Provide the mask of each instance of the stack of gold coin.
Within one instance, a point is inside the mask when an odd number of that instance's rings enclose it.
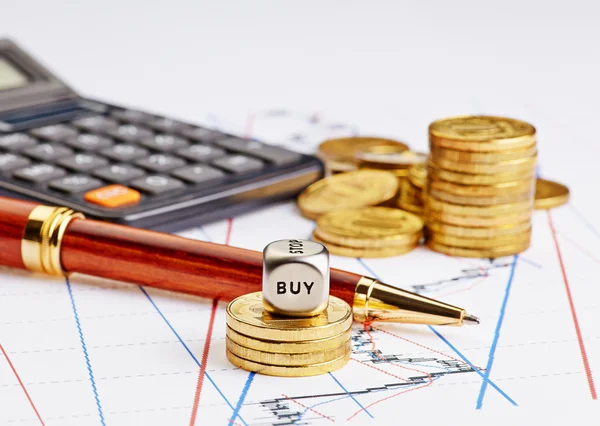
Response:
[[[313,233],[313,240],[324,244],[332,254],[353,257],[386,257],[395,256],[409,252],[417,246],[422,238],[423,220],[418,216],[408,212],[392,208],[382,207],[368,207],[359,209],[336,210],[321,216],[317,221],[317,226]]]
[[[467,116],[440,120],[432,123],[429,128],[431,154],[428,162],[425,207],[427,244],[431,248],[442,253],[467,257],[496,257],[517,254],[529,247],[531,232],[531,219],[535,189],[535,168],[537,157],[535,128],[528,123],[508,118],[485,116]]]
[[[423,189],[425,186],[427,174],[427,168],[425,164],[414,164],[408,171],[407,179],[402,179],[400,193],[398,199],[398,207],[402,209],[418,215],[422,217],[424,213]]]
[[[264,310],[261,292],[256,292],[239,297],[230,303],[227,308],[226,355],[230,362],[240,368],[266,375],[295,377],[319,375],[339,369],[348,363],[351,355],[351,337],[352,311],[349,305],[341,299],[331,296],[326,310],[317,316],[305,318],[275,316]]]
[[[323,214],[337,209],[356,208],[384,204],[394,199],[398,191],[398,181],[394,175],[385,171],[373,170],[360,170],[352,172],[337,174],[318,181],[311,185],[302,192],[298,198],[298,208],[303,215],[310,219],[315,219]]]
[[[328,174],[333,174],[351,171],[356,169],[355,158],[355,154],[361,152],[380,147],[386,147],[400,152],[408,150],[408,146],[398,141],[388,139],[373,137],[349,137],[345,138],[330,139],[323,142],[319,147],[317,155],[326,165],[326,170]]]

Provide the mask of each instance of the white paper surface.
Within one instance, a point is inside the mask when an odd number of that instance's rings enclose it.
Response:
[[[503,424],[510,418],[555,422],[562,414],[592,421],[598,413],[596,381],[600,370],[600,288],[597,277],[600,266],[600,236],[598,219],[577,206],[578,194],[591,188],[573,188],[575,202],[555,210],[534,213],[532,247],[522,255],[490,261],[449,257],[421,248],[397,258],[373,259],[333,258],[333,266],[365,274],[466,308],[483,320],[480,326],[455,328],[378,324],[369,330],[356,323],[353,332],[353,357],[347,367],[333,373],[311,378],[277,378],[252,374],[233,367],[225,357],[225,304],[131,285],[75,275],[69,280],[51,279],[9,269],[0,270],[0,424],[16,425],[161,425],[212,424],[259,425],[352,423],[357,424],[390,424],[443,421],[450,424]],[[299,216],[293,201],[181,233],[186,237],[260,250],[273,239],[309,237],[314,223]],[[209,115],[210,124],[310,152],[324,137],[357,133],[356,127],[301,113],[266,111],[238,123]]]

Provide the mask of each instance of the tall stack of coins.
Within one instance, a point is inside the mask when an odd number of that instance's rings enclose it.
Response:
[[[425,186],[427,174],[427,169],[425,164],[414,164],[408,171],[407,178],[402,181],[401,184],[400,194],[398,200],[398,207],[402,209],[418,215],[422,217],[424,213],[423,190]]]
[[[312,239],[325,245],[331,254],[354,257],[384,257],[395,256],[406,253],[414,249],[419,243],[422,236],[423,222],[421,218],[408,212],[392,208],[382,207],[368,207],[360,209],[335,210],[318,218],[316,228],[313,233]]]
[[[508,118],[485,116],[468,116],[438,120],[429,126],[430,158],[428,165],[425,204],[427,245],[434,250],[450,255],[492,258],[520,253],[529,247],[531,234],[531,219],[535,190],[535,168],[537,157],[535,128],[528,123]]]
[[[351,353],[351,337],[352,311],[349,305],[341,299],[330,296],[327,310],[316,316],[303,318],[278,316],[271,314],[264,309],[261,292],[256,292],[239,297],[230,303],[227,308],[226,355],[230,362],[240,368],[266,375],[294,377],[318,375],[337,370],[348,363]]]

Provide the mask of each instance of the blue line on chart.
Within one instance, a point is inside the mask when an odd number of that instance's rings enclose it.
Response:
[[[349,393],[349,392],[337,378],[330,372],[329,373],[329,374],[332,378],[338,385],[362,410],[372,418],[374,418],[374,417],[353,395]]]
[[[139,288],[153,306],[157,312],[175,335],[179,341],[197,365],[200,368],[201,364],[196,357],[171,324],[167,319],[151,297],[147,292],[142,286],[138,286]],[[211,383],[229,407],[234,410],[233,406],[214,381],[205,370],[205,376]],[[238,416],[239,418],[245,426],[247,426],[247,424],[239,414]]]
[[[239,398],[237,402],[231,418],[229,422],[229,426],[233,425],[234,421],[239,416],[239,412],[247,395],[249,389],[251,385],[256,374],[256,372],[250,372],[245,383]]]
[[[600,238],[600,233],[592,224],[592,223],[587,220],[579,210],[575,208],[575,206],[571,203],[568,204],[572,211],[586,227],[594,233],[596,237]]]
[[[86,364],[87,369],[93,392],[101,424],[105,426],[105,420],[95,381],[94,375],[86,345],[78,313],[73,294],[70,282],[68,277],[66,277],[66,284],[78,332]]]
[[[490,378],[485,376],[484,373],[471,363],[463,354],[432,326],[428,326],[431,331],[435,334],[451,349],[483,379],[487,381],[490,385],[512,404],[516,406],[516,402],[494,383]]]
[[[432,326],[428,326],[430,330],[448,346],[452,350],[466,363],[479,375],[483,378],[485,383],[488,383],[504,397],[510,402],[514,405],[517,405],[512,398],[511,398],[490,379],[489,376],[484,374],[471,362],[453,345],[443,336],[436,330]],[[361,259],[357,257],[357,259],[374,278],[380,280],[377,274]],[[513,272],[516,262],[514,260],[511,269],[512,267]]]
[[[506,287],[498,319],[488,357],[488,361],[485,370],[484,377],[477,400],[476,409],[482,409],[483,401],[487,387],[489,375],[490,376],[498,341],[500,336],[500,333],[503,322],[513,280],[516,266],[518,259],[518,255],[515,255]],[[514,402],[513,400],[513,405],[518,405]]]

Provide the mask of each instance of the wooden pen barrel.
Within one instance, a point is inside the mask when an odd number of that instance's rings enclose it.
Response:
[[[262,290],[262,253],[249,250],[194,240],[172,235],[88,219],[75,219],[68,224],[62,241],[61,260],[63,269],[68,272],[75,272],[133,283],[220,300],[230,300],[243,294]],[[20,248],[28,216],[37,204],[0,197],[0,263],[10,267],[24,268]],[[356,285],[362,276],[357,274],[331,269],[331,294],[341,298],[352,304]]]

